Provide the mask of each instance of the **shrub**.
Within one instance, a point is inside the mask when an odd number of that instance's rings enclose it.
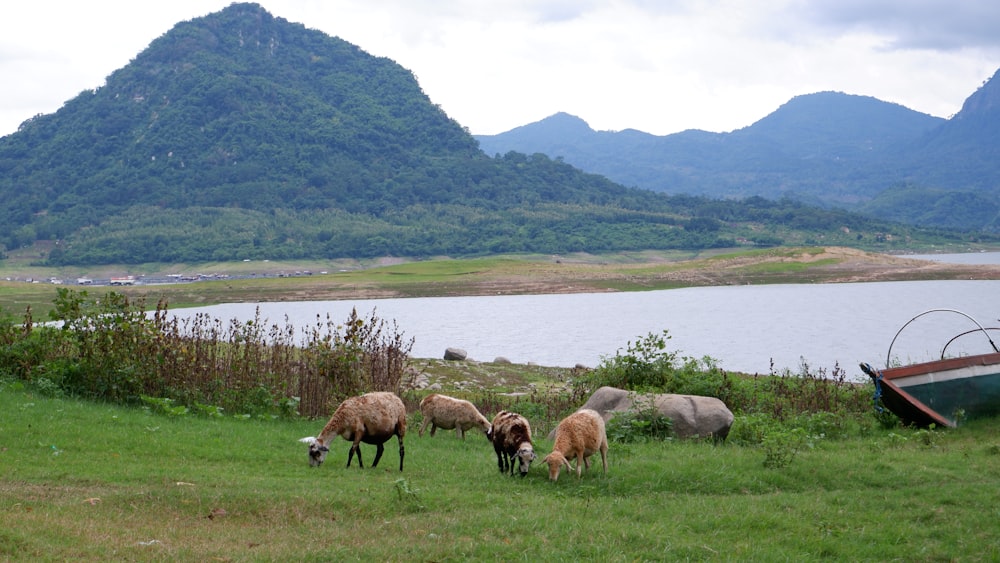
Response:
[[[746,446],[757,446],[761,445],[768,434],[777,428],[778,424],[772,417],[761,413],[748,414],[738,415],[734,417],[734,421],[727,439],[729,443]]]
[[[666,388],[673,374],[676,352],[666,351],[666,342],[671,338],[665,329],[660,336],[651,332],[644,338],[628,343],[627,350],[623,353],[619,350],[612,358],[604,357],[597,367],[576,380],[576,385],[592,391],[602,386],[610,386],[623,389],[636,390],[661,389]]]
[[[762,444],[765,454],[765,458],[763,462],[764,468],[779,469],[789,466],[800,450],[807,445],[807,437],[805,431],[799,427],[791,429],[770,431],[764,438]]]
[[[624,443],[642,442],[652,440],[669,440],[672,435],[672,422],[669,418],[661,415],[652,401],[644,401],[637,399],[634,403],[634,410],[617,413],[608,421],[606,431],[609,441]]]
[[[182,406],[209,405],[235,413],[324,416],[343,398],[373,390],[398,391],[413,340],[405,341],[397,329],[374,315],[361,319],[354,310],[343,326],[317,316],[317,322],[301,340],[292,326],[270,325],[258,317],[244,323],[233,319],[228,325],[204,315],[182,321],[168,315],[166,302],[159,302],[154,312],[146,313],[145,303],[112,291],[94,300],[85,292],[60,287],[50,316],[60,327],[35,327],[28,312],[19,328],[8,318],[0,319],[0,365],[4,375],[29,382],[44,379],[41,384],[48,394],[57,388],[68,394],[120,403],[147,404],[149,396],[171,400]]]

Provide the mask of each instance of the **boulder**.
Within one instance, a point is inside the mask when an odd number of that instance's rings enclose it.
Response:
[[[443,359],[448,360],[455,360],[459,361],[467,359],[467,353],[464,349],[451,347],[448,347],[445,352]]]
[[[712,397],[671,394],[642,394],[611,387],[600,387],[580,409],[592,409],[600,413],[606,422],[616,413],[631,410],[637,402],[640,408],[652,403],[660,414],[672,420],[673,433],[680,439],[707,437],[713,437],[717,442],[725,441],[735,417],[722,400]]]

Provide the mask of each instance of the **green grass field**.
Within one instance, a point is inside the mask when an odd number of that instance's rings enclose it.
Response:
[[[786,467],[765,468],[763,448],[730,444],[717,447],[705,442],[611,443],[608,475],[592,470],[581,479],[565,474],[552,484],[543,465],[534,466],[526,479],[500,475],[491,445],[477,433],[460,442],[451,431],[420,438],[413,419],[406,440],[405,470],[399,473],[396,440],[390,441],[378,469],[345,468],[348,442],[336,442],[324,466],[310,469],[300,437],[316,434],[326,421],[177,417],[71,399],[43,397],[20,384],[0,381],[0,560],[316,561],[321,560],[415,561],[505,560],[596,561],[696,560],[727,561],[994,561],[1000,558],[1000,437],[1000,420],[979,421],[952,431],[874,430],[862,437],[836,441],[813,435]],[[551,449],[548,440],[536,439],[540,457]],[[363,445],[364,460],[370,465],[375,448]]]

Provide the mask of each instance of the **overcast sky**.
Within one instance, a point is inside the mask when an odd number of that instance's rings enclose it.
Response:
[[[374,55],[389,57],[414,73],[430,99],[474,134],[497,134],[562,111],[578,116],[598,130],[636,129],[660,135],[693,128],[723,133],[750,125],[797,95],[829,90],[871,96],[945,119],[958,111],[965,100],[1000,68],[1000,1],[987,0],[474,0],[260,0],[269,13],[346,40]],[[32,0],[5,3],[0,11],[0,136],[14,132],[22,121],[40,113],[53,113],[79,92],[101,86],[108,75],[125,64],[177,23],[224,9],[230,0],[117,1]]]

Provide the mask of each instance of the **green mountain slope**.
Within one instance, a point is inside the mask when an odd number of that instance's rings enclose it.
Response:
[[[885,242],[877,233],[895,232],[897,241],[916,236],[912,229],[889,227],[845,213],[756,199],[723,202],[630,189],[545,156],[510,153],[489,157],[478,149],[477,140],[428,99],[411,73],[389,59],[373,57],[354,45],[273,16],[257,4],[234,4],[220,12],[176,25],[93,91],[83,91],[54,114],[34,117],[0,142],[0,246],[11,250],[43,240],[58,241],[45,259],[51,265],[341,257],[462,255],[504,252],[557,252],[707,247],[790,242]]]

